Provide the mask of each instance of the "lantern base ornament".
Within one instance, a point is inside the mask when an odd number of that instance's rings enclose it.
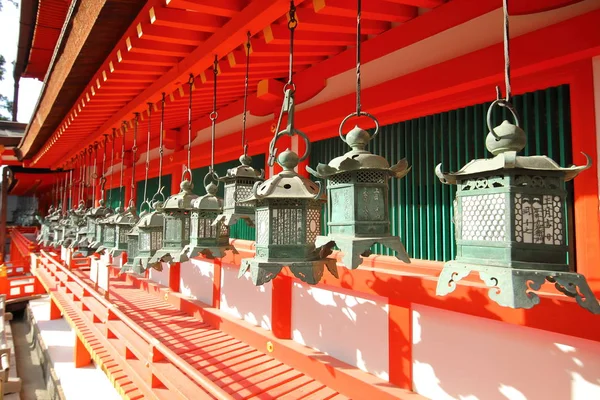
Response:
[[[316,284],[322,279],[325,266],[335,278],[339,278],[337,269],[336,260],[327,258],[312,261],[294,262],[267,262],[254,259],[242,259],[238,277],[241,278],[249,269],[252,281],[257,287],[270,281],[280,273],[283,267],[289,267],[294,276],[302,281],[312,285]]]
[[[176,249],[171,250],[167,249],[160,249],[155,253],[153,257],[151,257],[149,263],[151,264],[164,262],[170,264],[183,262],[187,261],[186,255],[180,250]]]
[[[367,257],[371,254],[370,247],[377,243],[395,251],[395,258],[406,263],[411,263],[410,259],[402,243],[399,238],[394,236],[384,237],[360,238],[349,236],[348,237],[333,235],[329,236],[318,236],[315,242],[315,246],[319,247],[333,241],[343,255],[342,261],[346,268],[355,269],[359,267],[363,261],[360,257]]]
[[[446,295],[454,291],[458,282],[472,272],[478,272],[481,280],[490,288],[488,294],[491,300],[504,307],[529,309],[540,303],[540,298],[534,291],[539,290],[546,281],[554,284],[557,290],[567,296],[575,299],[580,306],[595,314],[600,314],[600,305],[589,286],[584,276],[578,273],[558,271],[525,269],[471,264],[455,261],[450,261],[444,265],[437,284],[436,294],[442,296]]]
[[[226,251],[232,251],[234,255],[239,253],[238,252],[233,245],[225,244],[227,245],[215,246],[197,246],[187,245],[180,254],[180,258],[184,261],[181,262],[187,261],[192,258],[202,256],[207,259],[222,258],[224,257]]]

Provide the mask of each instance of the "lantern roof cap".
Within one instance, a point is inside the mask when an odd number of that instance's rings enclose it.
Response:
[[[371,138],[368,132],[357,126],[355,126],[346,136],[346,143],[351,146],[352,150],[339,157],[334,158],[327,165],[320,163],[316,166],[316,171],[307,166],[307,171],[317,178],[325,179],[343,173],[361,170],[377,170],[387,172],[391,177],[402,178],[409,172],[411,168],[405,158],[391,167],[387,160],[383,157],[371,153],[366,148]]]
[[[205,195],[198,197],[192,202],[192,206],[195,210],[204,211],[219,211],[222,209],[223,203],[222,199],[216,196],[217,191],[218,187],[213,183],[211,182],[205,187],[207,192]]]
[[[99,201],[99,206],[94,208],[90,208],[86,214],[86,216],[97,218],[107,216],[113,213],[112,209],[108,207],[105,207],[105,203],[103,199]]]
[[[271,199],[302,199],[325,200],[325,196],[322,192],[320,183],[316,183],[307,178],[301,176],[293,169],[298,165],[299,159],[298,155],[288,149],[280,154],[278,158],[278,162],[284,170],[264,182],[255,185],[253,194],[244,201],[254,201],[268,198]]]
[[[122,213],[116,214],[115,218],[114,223],[121,225],[133,225],[137,222],[139,218],[136,212],[135,206],[131,205],[125,209]]]
[[[586,166],[574,166],[563,168],[548,156],[518,156],[516,151],[506,151],[495,156],[489,159],[480,159],[472,160],[457,172],[449,173],[445,173],[441,171],[441,164],[437,165],[435,172],[442,183],[451,184],[456,184],[456,180],[467,176],[510,169],[520,169],[536,171],[555,172],[562,172],[564,181],[569,181],[576,177],[579,173],[591,166],[591,159],[587,154],[583,153],[587,160]]]
[[[197,195],[192,192],[193,187],[193,183],[187,180],[183,180],[180,185],[180,192],[167,198],[164,203],[163,208],[164,211],[171,210],[179,209],[192,210],[192,201],[198,197]]]
[[[147,211],[142,213],[135,227],[143,228],[142,229],[146,228],[150,228],[159,226],[163,227],[164,217],[161,211],[163,208],[155,208],[155,210],[149,212]]]
[[[264,170],[257,170],[251,166],[252,160],[250,156],[246,155],[242,155],[239,159],[241,164],[233,168],[227,169],[227,174],[219,179],[221,181],[226,181],[237,178],[248,178],[255,179],[260,178],[261,180],[264,176]]]

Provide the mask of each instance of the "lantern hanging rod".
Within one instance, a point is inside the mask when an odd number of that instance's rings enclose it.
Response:
[[[147,103],[148,107],[148,118],[147,141],[147,147],[145,165],[144,191],[143,194],[143,202],[148,202],[147,193],[147,187],[149,171],[150,163],[149,157],[150,155],[150,145],[151,131],[151,127],[152,103]]]
[[[216,120],[218,119],[217,104],[217,87],[218,65],[218,58],[216,53],[214,57],[213,68],[213,72],[214,76],[213,83],[213,107],[212,111],[209,116],[211,121],[211,161],[209,173],[213,179],[215,177],[214,166],[215,145],[216,127]]]
[[[246,66],[244,86],[243,114],[243,118],[242,119],[243,123],[242,128],[242,142],[243,154],[246,158],[247,154],[248,145],[246,139],[247,112],[247,106],[249,83],[249,69],[250,63],[251,35],[250,31],[247,32],[246,55],[247,57],[246,62]]]
[[[120,173],[120,177],[119,200],[119,206],[121,209],[121,211],[123,211],[122,206],[123,208],[123,187],[124,169],[125,147],[125,138],[126,140],[125,134],[127,125],[127,121],[123,121],[122,124],[123,135],[122,135],[121,158]]]
[[[106,161],[107,153],[108,135],[104,133],[104,147],[103,158],[102,171],[102,175],[100,180],[101,196],[101,201],[104,202],[105,200],[105,195],[106,173]]]
[[[161,108],[160,133],[159,136],[159,159],[158,182],[158,192],[154,195],[157,196],[160,192],[162,195],[162,178],[163,156],[164,152],[163,145],[164,122],[164,118],[166,101],[166,93],[164,92],[162,93]],[[164,195],[163,200],[164,202]]]
[[[132,166],[131,170],[132,175],[131,180],[131,189],[130,204],[134,204],[135,190],[135,175],[136,165],[137,143],[137,138],[138,126],[140,114],[136,112],[134,115],[134,125],[133,142],[131,150],[132,154]]]
[[[356,115],[359,116],[361,115],[361,22],[362,2],[361,0],[357,0],[357,18],[356,41]]]
[[[191,72],[188,79],[189,91],[188,117],[188,135],[187,158],[187,164],[186,171],[183,171],[188,173],[190,182],[192,181],[191,166],[191,161],[192,123],[193,96],[194,82],[194,76]]]
[[[116,128],[113,128],[112,139],[111,160],[111,164],[110,162],[111,167],[110,184],[109,183],[110,188],[109,195],[109,204],[112,205],[112,201],[113,183],[113,173],[112,168],[114,165],[115,141],[116,143]]]
[[[293,0],[290,0],[290,6],[289,15],[288,28],[290,31],[290,39],[289,62],[289,70],[288,81],[286,86],[293,86],[293,74],[294,52],[294,33],[296,28],[298,24],[296,17],[296,7]]]
[[[97,169],[97,156],[98,144],[96,141],[94,144],[94,164],[92,178],[92,186],[93,200],[92,207],[96,207],[96,189],[95,191],[96,179],[98,178]]]

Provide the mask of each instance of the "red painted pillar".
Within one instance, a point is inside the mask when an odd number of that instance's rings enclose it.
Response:
[[[78,334],[75,338],[74,355],[74,360],[75,368],[79,368],[84,367],[91,364],[91,355],[85,346]]]
[[[51,297],[50,302],[50,320],[54,320],[62,318],[62,315],[54,297]]]
[[[388,342],[389,348],[388,352],[389,362],[389,382],[407,390],[412,390],[412,309],[410,303],[404,304],[397,303],[390,298],[388,320]]]
[[[212,306],[217,309],[221,308],[220,307],[221,288],[222,272],[222,259],[214,259],[213,262],[214,267],[213,284],[213,291]]]
[[[272,280],[272,301],[271,308],[272,330],[275,337],[282,339],[291,339],[291,319],[292,297],[292,277],[280,274]]]
[[[177,292],[179,292],[180,288],[180,268],[181,264],[179,263],[174,263],[170,266],[169,271],[169,287],[172,291]]]

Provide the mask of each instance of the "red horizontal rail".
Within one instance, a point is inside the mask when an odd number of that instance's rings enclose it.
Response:
[[[42,262],[46,264],[51,263],[55,268],[67,275],[68,279],[75,282],[85,290],[109,311],[113,315],[122,321],[128,327],[136,333],[170,362],[191,378],[195,383],[204,389],[210,394],[214,396],[218,399],[229,400],[234,398],[215,384],[209,379],[191,366],[171,350],[145,331],[141,329],[136,323],[99,294],[91,287],[57,261],[48,252],[41,250]]]

